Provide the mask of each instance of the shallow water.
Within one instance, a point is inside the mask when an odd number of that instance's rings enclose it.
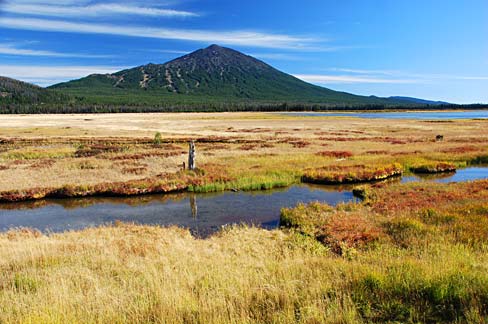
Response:
[[[217,231],[224,225],[237,223],[252,224],[269,229],[279,227],[280,210],[284,207],[295,207],[299,202],[308,203],[314,201],[324,202],[333,205],[343,202],[356,201],[352,193],[353,186],[323,186],[302,184],[283,189],[252,192],[232,192],[201,194],[185,193],[161,195],[152,195],[123,198],[96,197],[76,199],[53,199],[18,203],[0,204],[0,231],[6,231],[13,228],[25,227],[34,228],[44,232],[62,232],[109,224],[117,221],[166,226],[175,225],[187,228],[197,237],[205,237]],[[445,183],[488,179],[488,167],[470,167],[456,172],[431,175],[415,175],[392,180],[392,182],[432,181]]]
[[[403,183],[419,181],[431,181],[444,183],[455,182],[461,182],[477,180],[484,179],[488,179],[488,167],[470,167],[468,168],[460,169],[456,172],[443,173],[435,174],[419,174],[402,178]]]
[[[430,120],[445,120],[468,119],[488,119],[488,110],[476,110],[472,111],[427,111],[389,112],[361,112],[357,113],[353,112],[352,113],[320,112],[313,112],[285,113],[296,116],[319,117],[354,117],[372,119],[382,118],[387,119],[407,119]]]
[[[258,225],[270,229],[279,226],[280,210],[284,207],[293,207],[302,202],[306,203],[314,201],[325,202],[332,205],[342,202],[355,200],[350,187],[297,185],[284,189],[254,192],[231,192],[207,194],[198,194],[186,193],[171,195],[155,195],[125,198],[95,198],[46,200],[42,201],[8,204],[0,204],[0,231],[5,231],[12,228],[25,227],[34,228],[44,232],[61,232],[71,230],[75,230],[112,223],[117,220],[142,224],[164,225],[162,226],[176,225],[190,229],[193,234],[200,237],[204,237],[220,229],[223,225],[241,223]]]

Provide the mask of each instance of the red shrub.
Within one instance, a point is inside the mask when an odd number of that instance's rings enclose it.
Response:
[[[301,141],[294,141],[289,143],[292,144],[294,148],[303,148],[309,146],[311,143],[307,141],[299,140]]]
[[[353,153],[349,151],[321,151],[323,152],[318,152],[317,155],[327,157],[341,158],[345,158],[352,157],[353,155]]]
[[[383,150],[374,150],[370,151],[367,151],[366,154],[377,155],[382,155],[387,154],[390,152]]]
[[[344,251],[342,250],[344,246],[349,247],[360,248],[364,247],[368,244],[379,240],[383,235],[382,230],[377,226],[363,216],[351,214],[334,214],[336,215],[331,215],[327,222],[320,229],[317,239],[323,243],[331,247],[332,251],[341,255]]]
[[[246,151],[253,150],[258,146],[254,144],[245,144],[241,146],[240,145],[239,149],[242,150]]]
[[[449,148],[442,150],[441,151],[441,152],[446,153],[455,153],[459,154],[471,152],[479,151],[479,148],[472,146],[460,146],[462,147],[457,147]]]

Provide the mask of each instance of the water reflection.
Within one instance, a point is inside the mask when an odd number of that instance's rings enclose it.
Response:
[[[279,218],[281,207],[293,207],[300,202],[308,203],[314,201],[318,201],[335,205],[340,202],[355,201],[351,186],[319,186],[297,185],[292,187],[269,191],[249,192],[231,192],[204,194],[186,193],[167,195],[154,195],[125,198],[107,198],[97,197],[78,199],[68,199],[50,200],[0,205],[0,232],[17,227],[31,227],[46,232],[50,231],[59,232],[112,223],[117,220],[137,223],[169,226],[176,225],[188,228],[196,235],[204,237],[220,229],[222,225],[238,223],[254,224],[267,228],[276,228],[279,224]]]
[[[291,187],[267,191],[245,192],[227,192],[200,194],[192,193],[180,193],[161,195],[151,195],[119,198],[103,197],[92,197],[76,199],[53,199],[18,203],[0,204],[0,231],[5,231],[12,228],[23,227],[35,228],[45,232],[60,232],[113,223],[117,220],[142,224],[161,225],[165,226],[174,225],[188,228],[197,236],[204,237],[220,229],[222,225],[240,223],[253,224],[270,229],[278,226],[281,207],[295,207],[300,202],[306,203],[317,201],[335,205],[341,202],[356,201],[352,193],[353,185],[335,186],[311,185],[296,185]],[[454,182],[488,178],[488,167],[465,168],[454,173],[393,178],[383,182],[388,183],[419,181]]]
[[[190,199],[189,197],[191,209],[192,215],[192,216],[195,220],[198,216],[198,212],[197,199],[195,194],[190,194]]]

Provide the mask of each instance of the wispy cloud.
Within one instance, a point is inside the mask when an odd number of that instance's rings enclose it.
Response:
[[[192,12],[143,6],[139,6],[127,4],[109,3],[105,4],[101,3],[97,4],[77,5],[73,5],[75,2],[69,1],[61,6],[59,2],[51,1],[40,3],[37,1],[25,1],[20,3],[16,2],[8,2],[2,7],[2,11],[17,14],[43,16],[66,17],[84,17],[107,16],[112,16],[116,14],[123,15],[134,15],[160,17],[192,17],[199,16],[199,14]]]
[[[460,75],[438,74],[409,74],[411,75],[420,78],[428,79],[433,80],[442,80],[446,81],[450,80],[453,81],[458,80],[484,81],[488,80],[488,76],[474,76]]]
[[[262,59],[279,60],[287,60],[291,61],[296,60],[300,60],[302,59],[298,56],[289,54],[281,53],[250,53],[251,56]]]
[[[314,43],[318,41],[317,39],[280,34],[274,34],[250,31],[223,31],[157,28],[137,26],[122,26],[111,24],[104,24],[88,23],[41,19],[0,17],[0,26],[7,28],[40,31],[65,32],[92,34],[103,34],[162,39],[192,41],[204,43],[218,43],[232,45],[248,46],[268,48],[297,49],[307,49]]]
[[[90,2],[90,0],[14,0],[16,1],[9,0],[9,2],[12,2],[24,4],[32,4],[32,3],[52,5],[66,5],[81,4],[85,4]],[[4,1],[2,2],[6,2],[8,1]]]
[[[127,67],[103,66],[50,66],[28,65],[0,65],[0,69],[2,76],[10,77],[24,81],[34,83],[41,86],[46,86],[65,81],[79,78],[96,73],[102,74],[113,73]]]
[[[172,54],[184,55],[190,53],[189,51],[177,50],[150,50],[153,52],[163,53]]]
[[[333,74],[297,74],[295,76],[308,82],[323,84],[349,84],[353,83],[374,84],[431,84],[440,82],[457,81],[488,81],[488,76],[466,76],[460,75],[411,73],[398,70],[374,70],[362,69],[340,68],[329,68],[328,71],[337,72]]]
[[[352,83],[387,84],[406,84],[421,83],[421,80],[413,79],[405,79],[383,78],[368,76],[339,75],[327,75],[299,74],[294,75],[294,76],[305,81],[313,83],[326,84]]]
[[[371,70],[361,69],[341,68],[332,68],[327,70],[333,71],[347,73],[356,74],[377,75],[393,75],[398,74],[401,72],[394,70]]]
[[[112,56],[104,55],[96,55],[76,53],[64,53],[52,51],[28,49],[20,47],[18,44],[4,44],[0,43],[0,54],[6,55],[23,56],[37,56],[35,57],[42,56],[46,57],[73,58],[107,58]]]

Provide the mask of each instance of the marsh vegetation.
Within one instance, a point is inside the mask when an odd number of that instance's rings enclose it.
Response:
[[[427,182],[356,184],[355,192],[364,200],[331,206],[320,202],[300,205],[281,210],[281,229],[270,231],[250,226],[229,226],[206,239],[197,239],[186,229],[120,223],[81,231],[45,235],[35,229],[18,229],[0,234],[0,322],[87,323],[153,322],[160,323],[368,323],[374,322],[427,323],[482,323],[488,321],[488,180],[447,184]],[[92,194],[120,195],[181,190],[198,192],[267,189],[302,182],[357,182],[380,179],[393,174],[409,175],[413,172],[439,172],[485,162],[488,155],[488,120],[452,120],[448,124],[425,120],[366,120],[343,117],[306,117],[256,113],[231,114],[80,115],[64,116],[6,116],[0,120],[0,197],[5,200],[35,199],[48,195],[81,196]],[[189,140],[196,140],[199,171],[182,171]],[[443,134],[444,141],[435,141],[438,134]]]

